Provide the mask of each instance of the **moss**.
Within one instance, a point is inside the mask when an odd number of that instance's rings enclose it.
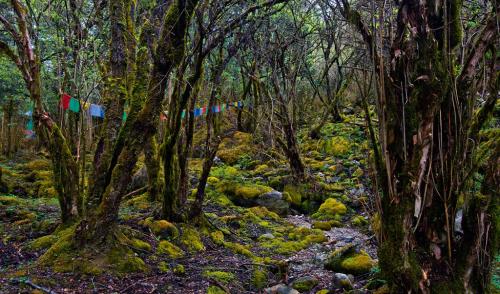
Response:
[[[24,164],[23,169],[30,170],[28,171],[33,171],[50,170],[51,168],[51,164],[49,160],[45,159],[37,159]]]
[[[299,278],[292,282],[292,287],[300,292],[307,292],[314,288],[315,286],[319,284],[319,282],[317,279],[309,277],[302,277],[304,278]]]
[[[371,270],[375,263],[371,257],[364,251],[356,252],[356,249],[354,245],[348,245],[333,252],[328,259],[325,265],[326,268],[334,271],[348,273],[357,275],[367,273]]]
[[[163,273],[166,273],[170,271],[170,267],[168,263],[164,261],[162,261],[158,263],[158,270]]]
[[[252,199],[258,196],[272,191],[272,188],[266,186],[258,185],[245,185],[243,186],[239,186],[235,189],[234,194],[239,197],[241,197],[247,199]]]
[[[110,265],[115,268],[118,272],[123,273],[139,272],[143,272],[147,270],[147,267],[144,261],[133,253],[133,252],[124,247],[116,246],[115,248],[111,249],[107,256],[108,260],[107,260]],[[96,268],[96,270],[101,270]]]
[[[231,165],[236,163],[239,159],[239,158],[252,153],[251,145],[252,139],[252,135],[247,133],[240,132],[236,132],[233,136],[229,138],[224,138],[221,143],[217,154],[220,159],[224,162]]]
[[[247,257],[254,257],[254,254],[249,250],[248,246],[243,245],[238,243],[232,242],[224,242],[224,246],[232,251],[237,254],[243,255]]]
[[[273,239],[263,238],[260,239],[261,245],[263,248],[267,248],[272,249],[273,252],[280,254],[286,255],[290,255],[296,252],[306,248],[311,245],[315,243],[321,243],[327,241],[326,237],[321,230],[305,228],[306,227],[299,227],[297,228],[293,228],[288,234],[288,241],[281,237],[277,237]],[[275,232],[275,236],[279,234]]]
[[[207,178],[207,183],[211,185],[216,185],[220,180],[216,177],[211,176]]]
[[[327,294],[331,292],[327,289],[323,289],[318,291],[314,294]]]
[[[259,207],[253,207],[248,210],[260,218],[276,220],[278,220],[281,218],[274,212],[270,211],[265,207],[257,206]]]
[[[173,269],[173,273],[176,275],[184,275],[185,273],[185,267],[181,264],[176,265]]]
[[[222,245],[224,242],[224,235],[222,231],[216,231],[211,233],[210,232],[210,236],[213,242],[218,245]]]
[[[175,245],[168,241],[164,240],[163,240],[161,241],[160,241],[156,250],[156,253],[161,255],[165,255],[169,257],[170,258],[175,259],[180,258],[184,256],[184,251]]]
[[[373,294],[387,294],[391,293],[388,285],[385,285],[381,287],[374,291]]]
[[[284,188],[284,192],[288,193],[289,199],[286,200],[290,202],[290,203],[295,205],[298,206],[301,204],[302,200],[302,192],[300,188],[296,186],[292,185],[286,185]]]
[[[352,175],[352,176],[357,178],[362,176],[364,175],[364,171],[360,168],[358,167]]]
[[[226,294],[226,291],[225,291],[219,287],[217,286],[209,286],[206,293],[209,294]]]
[[[231,179],[236,177],[241,174],[240,173],[238,169],[234,167],[225,165],[224,165],[213,168],[211,171],[211,175],[220,179]]]
[[[342,203],[333,198],[328,198],[319,208],[317,212],[312,215],[312,217],[318,219],[322,220],[329,219],[334,219],[337,217],[336,216],[345,214],[347,210],[346,206]]]
[[[361,216],[357,215],[359,216],[355,216],[351,219],[351,223],[355,226],[362,226],[368,224],[368,221],[362,216]]]
[[[180,241],[183,246],[185,246],[189,253],[190,252],[194,252],[203,251],[205,250],[205,246],[203,244],[201,240],[200,235],[196,229],[187,225],[183,225],[182,228],[182,233],[180,237]]]
[[[324,142],[322,147],[324,152],[331,155],[336,156],[342,156],[347,154],[351,147],[349,141],[343,137],[339,136],[336,136]]]
[[[254,174],[261,174],[268,170],[269,168],[269,166],[265,164],[260,165],[256,166],[256,167],[253,171]]]
[[[253,286],[258,289],[262,289],[267,286],[267,284],[268,274],[266,270],[257,268],[252,272],[252,276],[251,281]]]
[[[332,227],[331,223],[329,222],[315,221],[314,223],[313,221],[312,228],[314,228],[319,229],[327,231],[331,229]]]
[[[131,238],[130,246],[132,246],[134,248],[145,251],[151,251],[151,245],[148,243],[139,239],[133,238],[132,240]]]
[[[11,196],[4,195],[0,196],[0,205],[6,205],[11,206],[23,204],[24,202],[23,200],[14,196]]]
[[[146,210],[150,208],[151,207],[151,203],[149,200],[147,193],[145,193],[141,195],[131,199],[125,202],[125,205],[128,206],[134,207],[140,210]]]
[[[203,277],[215,280],[220,283],[227,284],[233,281],[235,278],[234,274],[229,272],[221,271],[210,271],[208,270],[203,272]]]
[[[169,236],[175,238],[179,236],[179,232],[175,225],[165,220],[160,220],[154,221],[152,217],[150,217],[143,221],[142,224],[147,227],[151,229],[151,231],[157,235],[165,236]]]
[[[33,250],[37,250],[49,248],[51,246],[58,240],[58,236],[54,235],[46,235],[48,236],[43,236],[34,240],[29,243],[28,247]]]
[[[371,218],[371,228],[375,234],[379,235],[381,231],[381,224],[382,226],[380,215],[377,211]]]
[[[331,192],[341,192],[345,190],[345,188],[342,184],[338,183],[328,184],[324,183],[320,183],[321,188],[326,191]]]

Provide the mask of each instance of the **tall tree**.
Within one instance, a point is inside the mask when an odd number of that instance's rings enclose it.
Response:
[[[477,147],[481,141],[479,131],[490,115],[498,98],[499,74],[497,70],[499,2],[490,2],[482,27],[462,58],[457,47],[463,40],[461,19],[462,1],[397,1],[397,15],[394,24],[389,23],[389,32],[394,26],[395,34],[384,34],[386,8],[379,5],[377,31],[370,30],[364,22],[362,15],[345,0],[337,1],[335,6],[341,10],[345,18],[361,35],[369,50],[378,79],[378,110],[383,166],[378,172],[382,179],[381,217],[382,221],[381,244],[379,250],[380,268],[390,283],[391,291],[413,293],[483,293],[487,291],[492,258],[498,247],[495,217],[495,194],[499,190],[490,184],[498,181],[498,172],[488,173],[483,194],[470,192],[471,177],[477,169]],[[461,239],[453,227],[458,209],[464,209],[462,224],[465,236]],[[484,103],[476,103],[478,88],[487,93]],[[498,152],[491,152],[489,162],[498,162]],[[481,72],[488,83],[480,83],[476,78]],[[459,201],[462,197],[465,203],[462,208]],[[384,43],[389,37],[391,44]]]

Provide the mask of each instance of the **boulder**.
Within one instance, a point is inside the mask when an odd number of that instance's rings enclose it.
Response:
[[[343,272],[356,275],[364,274],[369,272],[375,264],[375,262],[367,253],[363,251],[359,251],[355,245],[350,244],[334,251],[328,258],[325,264],[325,268],[337,272]]]
[[[353,284],[352,281],[349,276],[343,273],[335,273],[334,277],[333,278],[333,282],[336,288],[341,288],[345,290],[350,290],[353,288]]]
[[[292,287],[302,293],[303,292],[307,292],[311,290],[317,285],[319,284],[319,280],[315,278],[310,276],[303,276],[305,277],[300,277],[293,281],[291,285]]]
[[[256,203],[257,205],[265,207],[269,210],[275,212],[280,215],[282,215],[282,216],[287,214],[289,209],[289,204],[284,198],[282,193],[278,191],[273,190],[273,191],[266,193],[265,193],[261,195],[256,198]]]
[[[279,284],[272,287],[264,289],[264,293],[271,294],[301,294],[298,291],[286,285],[282,284]]]

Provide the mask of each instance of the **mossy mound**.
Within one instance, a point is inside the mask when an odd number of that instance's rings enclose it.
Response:
[[[156,250],[156,253],[160,255],[165,255],[169,257],[170,258],[175,259],[180,258],[184,256],[184,251],[175,245],[168,241],[164,240],[163,240],[161,241],[160,241]]]
[[[292,282],[291,287],[301,292],[307,292],[311,290],[317,285],[319,284],[319,280],[315,278],[307,276],[305,277],[301,277]]]
[[[224,163],[231,165],[235,164],[242,156],[251,154],[252,152],[251,146],[252,140],[252,135],[248,133],[239,132],[235,132],[232,137],[223,139],[219,147],[217,155]]]
[[[188,225],[182,225],[181,227],[180,242],[186,249],[187,251],[191,253],[205,250],[205,247],[202,241],[199,233],[195,228]]]
[[[53,245],[57,241],[59,237],[55,235],[47,235],[38,238],[32,241],[28,244],[28,248],[32,250],[37,250],[46,249]]]
[[[327,241],[327,238],[321,230],[315,229],[311,229],[304,227],[293,227],[288,230],[286,237],[285,237],[278,231],[274,232],[277,238],[261,238],[259,239],[261,247],[270,249],[275,253],[286,255],[290,255],[296,252],[306,248],[315,243],[322,243]]]
[[[140,210],[146,210],[151,208],[151,202],[148,197],[148,194],[146,193],[143,194],[128,200],[125,203],[126,206],[130,206]]]
[[[173,224],[165,220],[155,220],[151,217],[150,217],[145,219],[145,220],[140,222],[140,224],[151,229],[152,232],[156,235],[166,237],[170,237],[175,238],[179,236],[179,232],[176,226]]]
[[[332,220],[330,221],[314,221],[312,224],[312,228],[327,231],[331,229],[333,227],[341,227],[342,225],[342,223],[336,220]]]
[[[372,268],[375,264],[375,262],[367,253],[363,251],[357,252],[355,245],[348,245],[335,251],[331,254],[325,264],[325,268],[338,272],[347,273],[357,275],[368,273]]]
[[[333,198],[329,198],[322,204],[321,204],[317,212],[312,215],[312,217],[321,220],[337,219],[339,216],[344,214],[348,211],[345,205],[337,200]]]
[[[116,232],[114,235],[109,237],[104,247],[96,248],[89,248],[77,246],[74,242],[75,227],[74,226],[57,233],[58,239],[37,261],[38,265],[50,267],[56,272],[73,272],[96,275],[106,272],[112,272],[119,274],[134,272],[143,272],[148,270],[145,262],[134,253],[129,247],[133,242],[120,232]]]
[[[243,199],[247,200],[256,198],[260,195],[273,191],[271,187],[255,184],[243,184],[235,182],[223,182],[218,185],[218,190],[228,195],[238,199]]]
[[[347,155],[349,150],[351,149],[351,145],[349,141],[345,138],[341,136],[335,136],[337,137],[332,137],[332,138],[323,142],[322,147],[323,151],[328,154],[330,155],[337,156],[342,156]]]
[[[209,294],[227,294],[226,291],[217,286],[209,286],[207,289],[206,293]]]
[[[355,216],[351,219],[351,223],[355,226],[363,226],[368,224],[368,220],[362,216],[358,215],[356,216]]]

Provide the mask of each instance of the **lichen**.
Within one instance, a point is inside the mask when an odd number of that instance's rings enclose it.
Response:
[[[168,241],[164,240],[163,240],[159,242],[159,243],[156,250],[156,253],[160,255],[165,255],[169,257],[170,258],[175,259],[180,258],[184,256],[184,251],[175,245]]]

